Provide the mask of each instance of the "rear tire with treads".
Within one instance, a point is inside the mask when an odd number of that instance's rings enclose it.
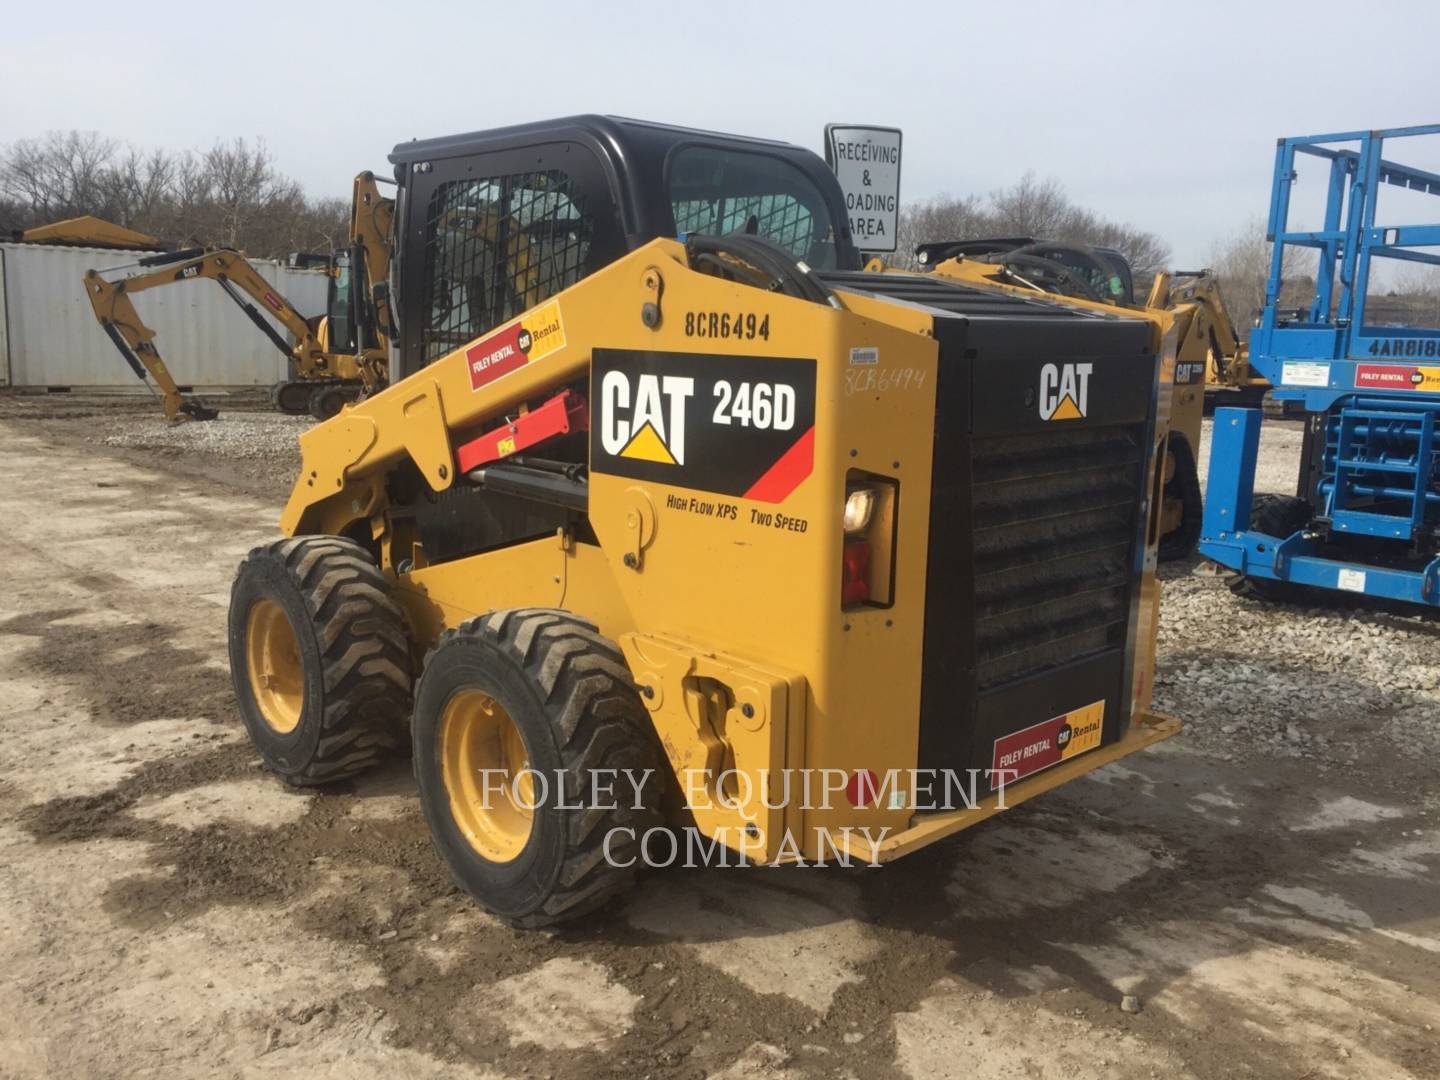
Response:
[[[1195,455],[1187,439],[1179,433],[1172,432],[1167,442],[1167,452],[1173,456],[1174,470],[1172,477],[1163,490],[1163,499],[1179,501],[1181,508],[1180,524],[1160,538],[1157,555],[1160,562],[1179,561],[1194,553],[1202,531],[1203,501]]]
[[[622,653],[591,624],[564,610],[534,608],[491,612],[446,632],[428,658],[417,687],[413,729],[413,761],[423,809],[436,847],[458,884],[489,910],[516,926],[538,927],[576,919],[633,885],[640,837],[664,822],[658,808],[668,773],[651,721],[639,698]],[[458,788],[468,771],[488,768],[484,751],[456,747],[455,718],[476,695],[512,722],[524,744],[524,766],[509,763],[501,773],[532,771],[545,777],[548,789],[524,800],[535,803],[527,832],[491,830],[486,818],[503,797],[487,785],[487,801],[480,805]],[[591,777],[609,777],[616,769],[613,799],[594,792]],[[638,798],[620,769],[639,775],[651,770]],[[485,842],[498,833],[499,844]]]
[[[232,588],[229,616],[229,656],[238,704],[249,735],[268,768],[293,785],[317,785],[345,779],[366,771],[405,748],[411,701],[412,667],[410,644],[401,610],[390,595],[389,583],[362,546],[332,535],[284,539],[252,550],[241,565]]]

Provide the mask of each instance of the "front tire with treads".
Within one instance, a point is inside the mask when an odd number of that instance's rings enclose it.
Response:
[[[404,748],[411,703],[412,667],[410,646],[402,612],[390,594],[389,584],[364,547],[335,536],[308,536],[279,541],[252,550],[241,565],[233,584],[229,614],[229,656],[237,699],[249,736],[269,769],[293,785],[317,785],[345,779],[368,770]]]
[[[489,910],[516,926],[537,927],[572,920],[596,908],[634,883],[640,837],[663,822],[659,808],[666,773],[657,737],[620,651],[591,624],[564,610],[534,608],[491,612],[445,633],[428,659],[417,687],[413,726],[413,761],[423,809],[436,847],[460,886]],[[644,780],[636,793],[624,772]],[[613,799],[604,793],[606,779],[613,779]]]
[[[1188,557],[1194,553],[1202,532],[1203,498],[1198,477],[1198,468],[1194,453],[1187,439],[1176,431],[1169,436],[1167,451],[1174,457],[1174,474],[1164,488],[1163,498],[1178,502],[1181,508],[1180,522],[1176,528],[1160,537],[1157,556],[1160,562],[1177,561]]]

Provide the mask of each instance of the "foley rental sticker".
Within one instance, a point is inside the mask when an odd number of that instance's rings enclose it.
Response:
[[[472,389],[477,390],[499,378],[532,362],[539,360],[563,347],[566,341],[559,303],[553,299],[468,347],[466,354]]]
[[[1432,392],[1440,391],[1440,368],[1429,366],[1395,365],[1390,364],[1358,364],[1355,370],[1355,388]]]
[[[835,174],[844,194],[852,239],[858,250],[869,252],[891,252],[896,251],[902,135],[900,129],[859,125],[831,124],[826,126],[826,160]]]
[[[1096,748],[1101,742],[1105,709],[1105,701],[1101,700],[994,740],[990,781],[993,788],[1014,781]]]

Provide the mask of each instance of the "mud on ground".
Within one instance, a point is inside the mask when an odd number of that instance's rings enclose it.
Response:
[[[1440,824],[1434,764],[1440,745],[1440,663],[1433,658],[1437,623],[1387,612],[1266,608],[1232,598],[1219,578],[1192,564],[1169,570],[1158,693],[1189,724],[1184,734],[885,869],[665,870],[584,926],[555,933],[509,931],[457,893],[429,845],[405,762],[323,795],[288,789],[257,767],[229,697],[224,618],[232,570],[246,549],[271,537],[294,460],[286,424],[227,409],[240,441],[268,447],[238,458],[229,433],[175,434],[138,403],[0,399],[0,527],[7,553],[0,634],[0,1073],[18,1076],[505,1076],[1424,1077],[1440,1075]],[[1284,478],[1296,440],[1282,433],[1265,448],[1272,476]]]

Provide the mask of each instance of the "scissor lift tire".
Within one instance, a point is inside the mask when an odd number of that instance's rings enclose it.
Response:
[[[1260,494],[1254,497],[1249,525],[1250,529],[1278,538],[1285,538],[1308,525],[1313,515],[1312,508],[1306,500],[1291,496]],[[1298,602],[1308,591],[1304,587],[1293,583],[1236,574],[1227,581],[1231,590],[1237,596],[1271,602]]]

